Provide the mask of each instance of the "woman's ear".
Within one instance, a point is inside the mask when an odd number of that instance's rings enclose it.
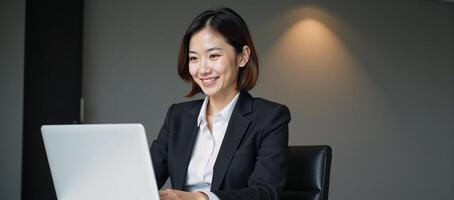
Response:
[[[246,45],[244,46],[243,47],[242,51],[239,56],[239,61],[238,65],[239,67],[243,67],[246,66],[247,62],[249,61],[250,55],[250,48]]]

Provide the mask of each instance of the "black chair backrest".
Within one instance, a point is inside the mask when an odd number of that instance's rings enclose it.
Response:
[[[331,147],[326,145],[321,145],[317,146],[289,146],[289,164],[287,181],[282,195],[282,200],[328,200],[329,181],[331,164],[332,152]]]

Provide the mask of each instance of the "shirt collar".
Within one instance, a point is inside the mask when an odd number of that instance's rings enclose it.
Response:
[[[228,123],[236,103],[239,97],[240,92],[238,92],[234,98],[230,101],[228,105],[224,107],[221,111],[215,114],[215,116],[219,116],[221,117]],[[209,98],[210,97],[206,96],[203,103],[197,119],[197,125],[199,128],[202,122],[206,123],[206,111],[209,99]]]

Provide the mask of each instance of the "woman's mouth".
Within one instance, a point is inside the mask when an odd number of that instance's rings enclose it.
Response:
[[[203,78],[199,79],[202,81],[204,87],[210,87],[214,85],[215,85],[216,81],[219,77],[218,75],[217,77]]]

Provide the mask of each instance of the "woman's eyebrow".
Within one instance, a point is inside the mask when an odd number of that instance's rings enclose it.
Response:
[[[222,48],[218,47],[212,47],[214,48],[209,48],[209,49],[205,51],[208,52],[215,50],[224,50]]]
[[[222,48],[218,47],[212,47],[214,48],[210,48],[205,51],[208,52],[216,50],[224,50]],[[196,51],[190,50],[189,49],[189,53],[198,54]]]

